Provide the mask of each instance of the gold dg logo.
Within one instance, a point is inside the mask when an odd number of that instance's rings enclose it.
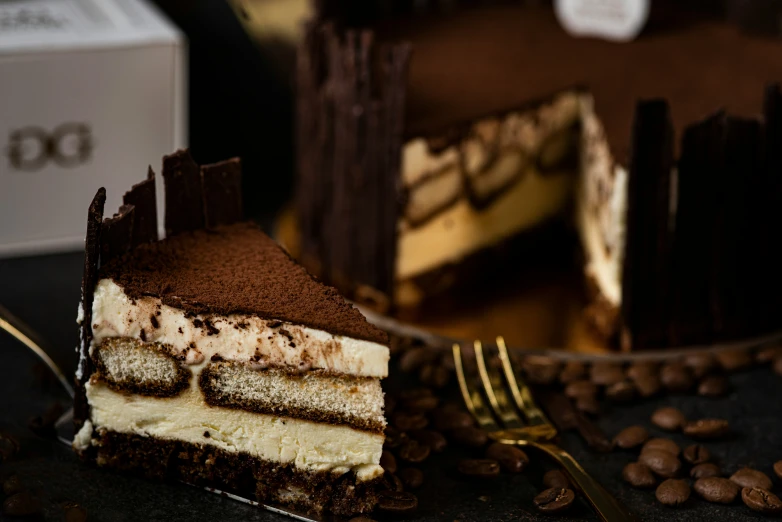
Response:
[[[61,167],[68,168],[83,164],[90,159],[93,148],[93,142],[90,129],[86,124],[69,122],[59,125],[50,133],[40,127],[32,126],[13,131],[9,134],[8,156],[11,167],[17,170],[28,171],[35,171],[41,169],[50,161]]]

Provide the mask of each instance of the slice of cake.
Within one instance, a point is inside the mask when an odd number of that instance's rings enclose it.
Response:
[[[73,447],[86,461],[152,478],[181,480],[315,512],[345,514],[364,513],[373,509],[383,472],[379,464],[385,428],[381,379],[387,376],[389,353],[385,333],[372,326],[333,289],[315,280],[254,224],[241,221],[240,172],[238,160],[198,168],[185,150],[164,158],[163,174],[166,190],[166,239],[156,240],[154,175],[125,195],[125,204],[114,217],[102,220],[103,188],[90,206],[83,297],[79,315],[82,336],[75,415],[77,433]]]
[[[301,229],[300,256],[305,265],[358,301],[387,311],[426,310],[426,303],[478,278],[501,280],[521,269],[519,260],[541,256],[568,235],[525,244],[559,219],[576,228],[590,298],[584,314],[600,335],[627,349],[703,344],[769,333],[782,325],[764,302],[778,302],[782,275],[771,260],[778,256],[772,238],[778,221],[770,212],[782,197],[781,91],[773,85],[782,79],[782,40],[748,33],[708,5],[688,5],[658,17],[636,40],[621,43],[571,36],[559,25],[552,6],[489,2],[437,12],[437,2],[420,2],[414,15],[385,16],[379,5],[355,15],[327,1],[327,17],[374,28],[363,32],[338,30],[316,18],[299,50],[299,187],[297,213]]]

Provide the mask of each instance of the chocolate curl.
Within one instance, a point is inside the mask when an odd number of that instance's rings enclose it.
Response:
[[[163,173],[165,192],[165,224],[166,234],[170,236],[183,232],[204,228],[204,219],[203,198],[200,169],[191,156],[188,149],[183,149],[163,158]]]
[[[223,225],[230,225],[243,219],[241,182],[242,178],[241,163],[238,157],[201,167],[201,178],[205,224],[208,229]]]
[[[100,240],[101,264],[104,265],[113,259],[122,255],[129,251],[132,245],[134,227],[135,207],[132,205],[122,205],[117,213],[112,218],[108,218],[103,221]]]
[[[134,247],[144,243],[156,241],[158,239],[157,222],[156,190],[155,183],[155,174],[151,166],[148,169],[147,179],[133,186],[131,190],[126,193],[123,198],[123,204],[135,206],[131,247]]]
[[[89,348],[93,337],[92,326],[92,307],[95,287],[97,283],[101,232],[106,194],[105,188],[100,188],[94,197],[88,210],[87,229],[85,244],[85,258],[81,294],[81,307],[83,316],[80,323],[80,339],[79,350],[80,358],[76,374],[74,408],[74,425],[77,432],[89,417],[89,406],[86,399],[84,384],[89,378],[93,371],[93,366],[89,354]]]
[[[668,321],[669,259],[671,238],[669,229],[670,211],[670,191],[673,162],[673,130],[668,103],[660,99],[639,102],[636,108],[632,139],[632,149],[628,175],[625,255],[622,276],[622,347],[627,350],[644,346],[665,345]]]

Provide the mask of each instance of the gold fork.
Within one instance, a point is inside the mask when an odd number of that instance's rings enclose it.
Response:
[[[503,337],[497,337],[497,348],[504,376],[504,383],[498,373],[488,368],[480,341],[474,341],[475,356],[481,385],[472,386],[464,369],[460,344],[453,344],[453,353],[458,381],[465,404],[480,426],[487,431],[491,439],[506,444],[533,447],[550,456],[562,466],[575,486],[580,491],[602,520],[611,522],[634,521],[639,520],[623,506],[595,480],[585,470],[573,457],[553,442],[557,435],[557,430],[534,402],[528,386],[514,374]],[[481,388],[491,406],[491,410],[485,405]],[[516,408],[523,413],[526,423],[520,418]],[[512,403],[506,391],[506,385],[510,392]]]

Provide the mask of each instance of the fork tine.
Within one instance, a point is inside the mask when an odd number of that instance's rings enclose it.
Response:
[[[462,396],[465,404],[472,415],[481,427],[489,431],[497,431],[499,427],[486,406],[483,401],[480,391],[476,390],[471,390],[467,381],[467,376],[464,369],[460,345],[454,342],[452,349],[456,374]]]
[[[530,425],[553,425],[536,404],[531,395],[529,388],[521,377],[517,379],[512,367],[505,342],[503,336],[498,336],[496,342],[505,377],[516,405],[524,414],[527,420]]]
[[[503,423],[508,428],[522,428],[524,424],[508,398],[503,386],[502,382],[495,373],[495,379],[492,379],[487,368],[481,342],[477,340],[473,342],[476,355],[476,360],[481,381],[483,385],[484,391],[495,414]]]

